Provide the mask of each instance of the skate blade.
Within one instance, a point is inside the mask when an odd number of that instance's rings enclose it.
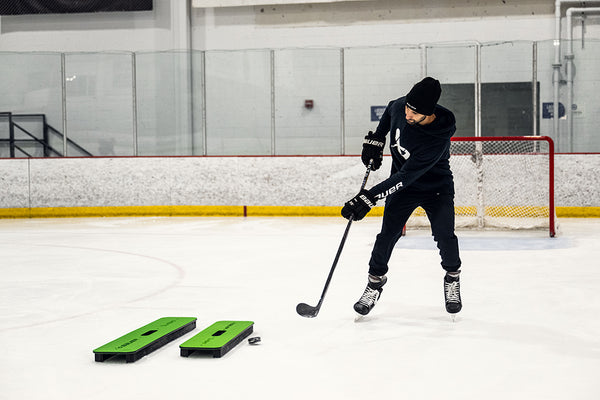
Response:
[[[458,322],[460,321],[460,317],[456,313],[454,314],[450,314],[451,321],[454,323]]]
[[[355,316],[354,321],[356,323],[358,323],[366,321],[368,319],[366,315],[358,314],[358,312]]]

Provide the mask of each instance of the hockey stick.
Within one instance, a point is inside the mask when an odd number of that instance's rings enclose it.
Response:
[[[351,225],[353,221],[353,216],[350,217],[346,227],[340,244],[328,276],[320,299],[318,303],[315,307],[309,305],[305,303],[299,303],[296,308],[297,313],[301,316],[309,318],[315,318],[319,312],[333,275],[343,248]],[[365,186],[374,161],[371,160],[366,170],[360,190],[363,190]]]

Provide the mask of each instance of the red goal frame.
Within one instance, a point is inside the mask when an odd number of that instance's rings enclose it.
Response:
[[[554,173],[554,158],[555,154],[554,147],[554,142],[549,136],[492,136],[488,137],[452,137],[451,142],[476,142],[527,141],[543,141],[548,143],[548,179],[549,191],[548,196],[549,218],[549,237],[555,237],[556,233],[555,210],[555,203],[554,199],[555,195],[554,186],[554,182],[555,178]]]

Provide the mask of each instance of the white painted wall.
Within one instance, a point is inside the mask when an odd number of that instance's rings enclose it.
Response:
[[[189,49],[189,13],[184,0],[154,0],[154,10],[141,12],[114,12],[106,13],[25,15],[17,16],[2,16],[0,27],[0,51],[38,51],[61,52],[91,52],[111,50],[126,51],[181,49]]]
[[[502,1],[479,1],[474,4],[469,0],[449,0],[442,2],[425,0],[399,1],[372,0],[368,1],[327,4],[273,5],[245,7],[193,9],[192,14],[194,47],[203,49],[275,48],[305,46],[337,46],[342,47],[458,41],[545,40],[555,38],[554,3],[548,0]],[[583,37],[600,37],[598,17],[587,16]],[[582,37],[579,19],[574,25],[574,37]],[[566,28],[563,22],[563,33]]]
[[[215,7],[232,7],[247,6],[271,4],[302,4],[307,2],[304,0],[192,0],[192,7],[202,8]],[[327,3],[351,1],[366,1],[364,0],[311,0],[312,3]]]
[[[554,35],[553,19],[550,15],[540,16],[507,18],[499,17],[456,19],[446,20],[442,19],[405,21],[362,21],[357,16],[357,21],[341,24],[329,24],[322,21],[295,23],[260,24],[255,22],[261,19],[252,13],[241,13],[237,15],[227,9],[223,10],[209,9],[195,13],[194,21],[203,20],[203,24],[194,24],[193,41],[195,47],[206,49],[275,48],[313,46],[330,46],[339,47],[372,46],[399,44],[417,44],[435,42],[464,41],[531,40],[540,40],[551,39]]]

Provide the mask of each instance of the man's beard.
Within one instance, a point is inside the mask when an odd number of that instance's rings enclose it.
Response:
[[[417,121],[412,119],[408,119],[407,122],[410,125],[417,125],[424,121],[426,118],[426,116],[422,116],[424,117],[421,120]]]

